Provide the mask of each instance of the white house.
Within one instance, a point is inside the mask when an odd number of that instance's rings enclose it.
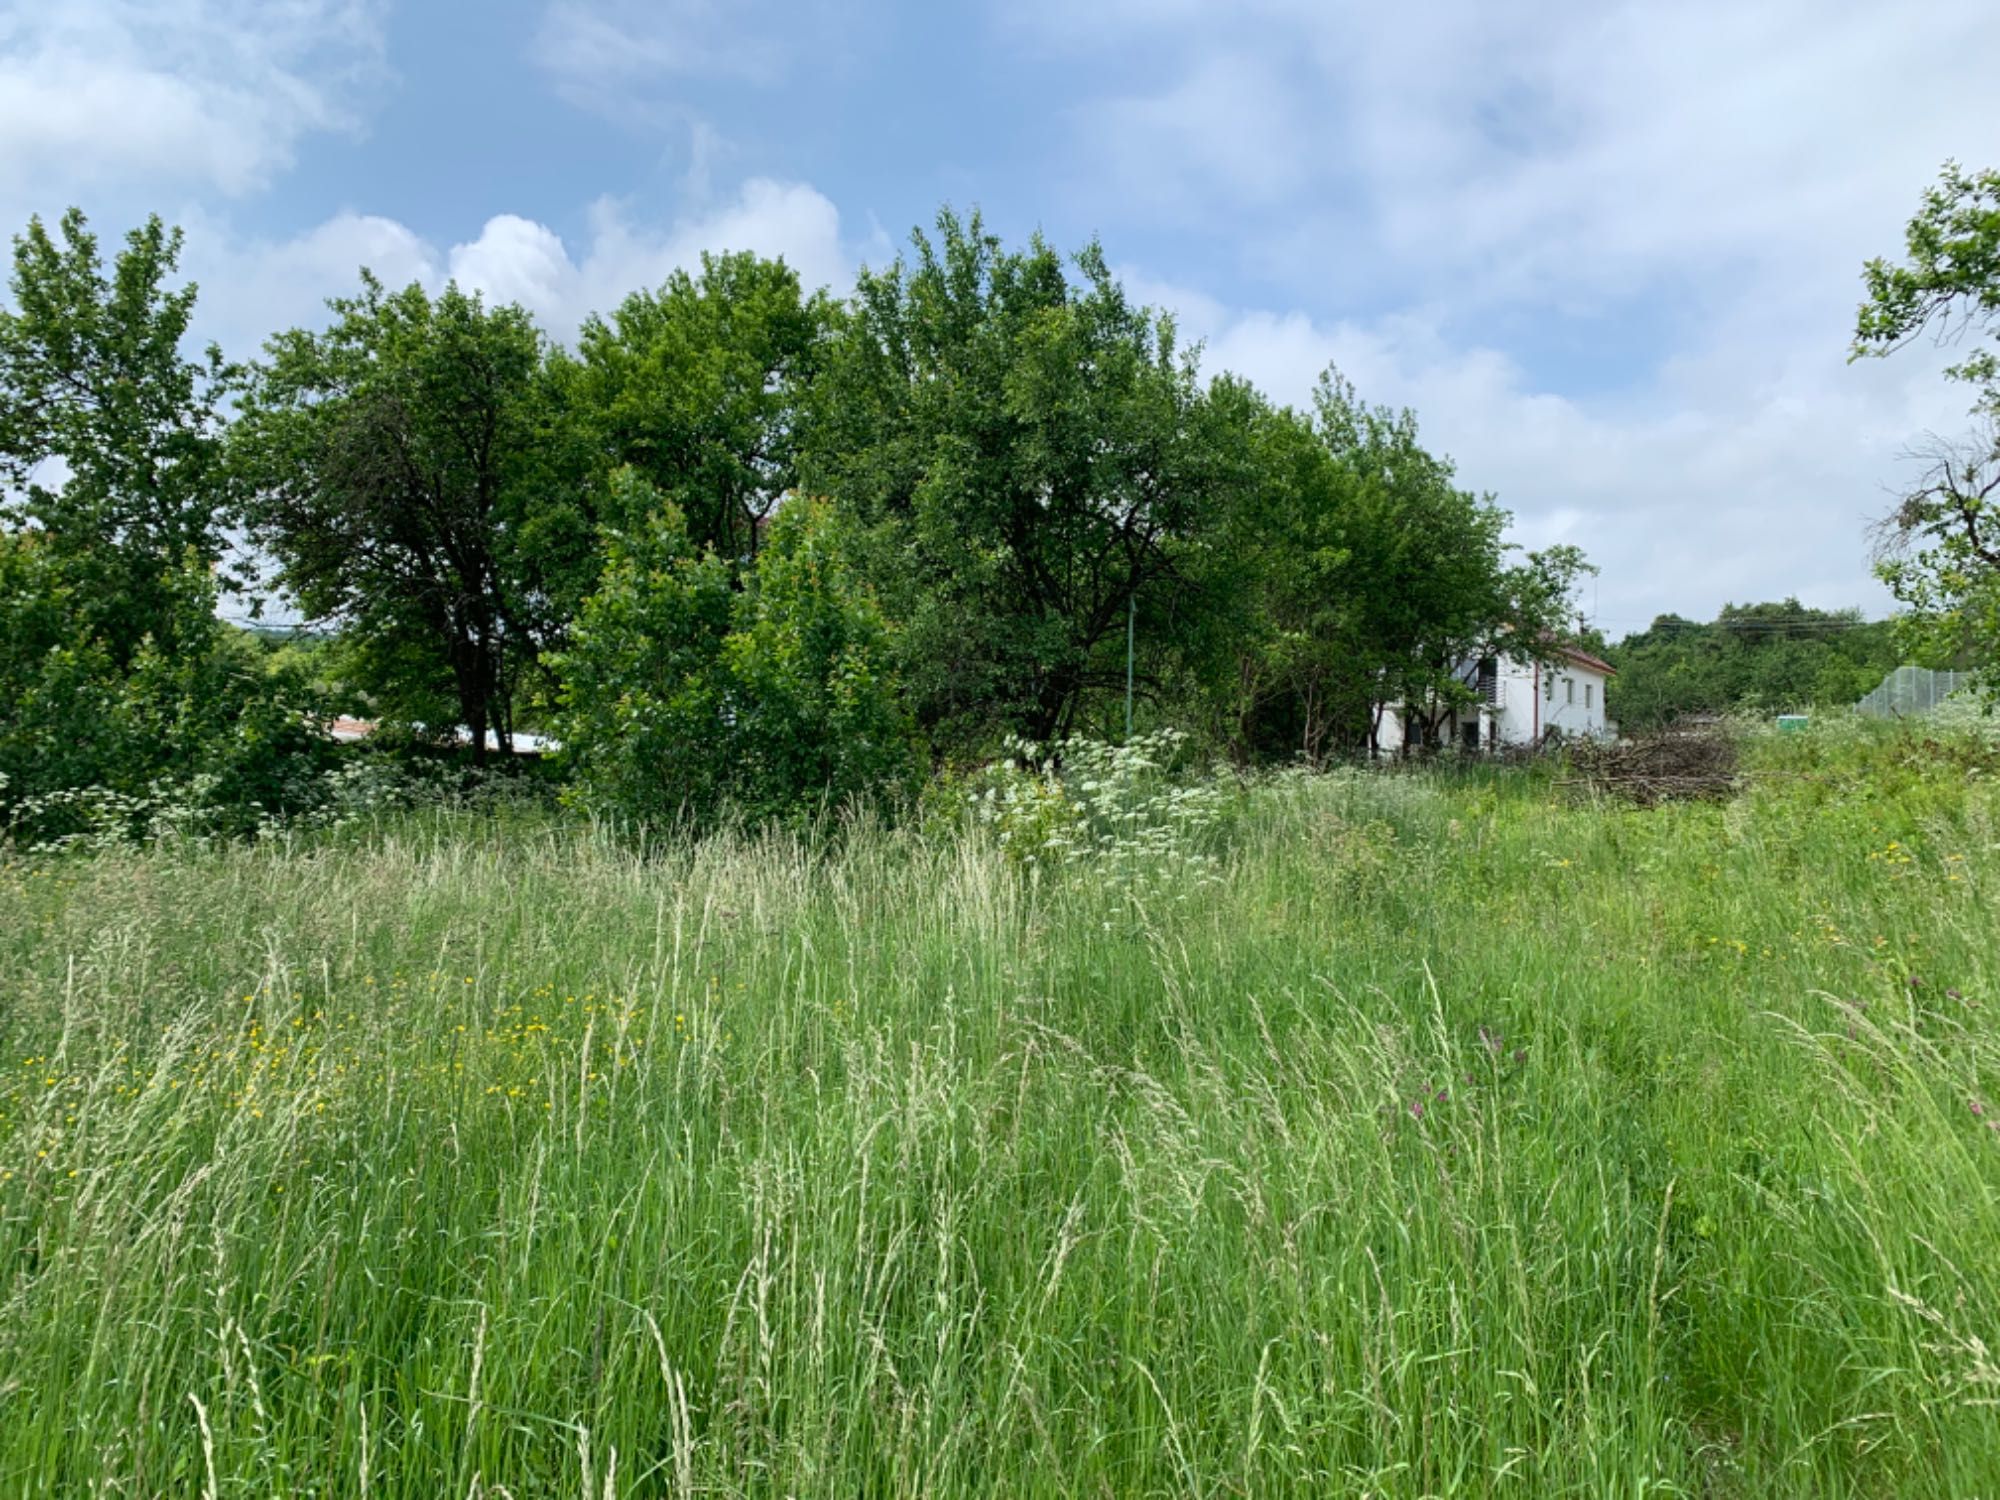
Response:
[[[1615,668],[1587,651],[1561,646],[1550,664],[1492,656],[1468,664],[1462,678],[1478,698],[1475,705],[1452,712],[1430,733],[1433,743],[1480,749],[1536,746],[1551,738],[1607,737],[1617,732],[1606,716],[1605,691]],[[1381,712],[1377,741],[1382,753],[1397,753],[1407,743],[1413,730],[1401,705],[1390,705]]]
[[[368,740],[378,729],[377,722],[348,716],[337,716],[327,722],[326,733],[330,738],[345,743],[355,743]],[[517,755],[537,756],[549,753],[559,748],[558,742],[551,738],[517,729],[511,736],[512,751]],[[470,729],[461,725],[450,730],[450,739],[461,745],[470,744],[472,737]],[[497,731],[487,730],[485,748],[496,753],[500,750],[501,742]],[[423,725],[412,725],[420,731]]]

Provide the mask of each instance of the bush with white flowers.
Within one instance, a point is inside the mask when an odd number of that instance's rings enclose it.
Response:
[[[1006,758],[978,776],[966,794],[974,821],[989,830],[1004,854],[1037,876],[1088,875],[1136,904],[1185,899],[1194,891],[1220,879],[1218,861],[1208,847],[1223,810],[1223,788],[1217,776],[1178,774],[1187,736],[1169,728],[1119,744],[1076,738],[1046,745],[1010,738]]]

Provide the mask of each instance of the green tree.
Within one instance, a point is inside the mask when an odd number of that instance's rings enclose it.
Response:
[[[0,532],[0,828],[27,839],[52,839],[86,831],[145,832],[164,818],[193,819],[202,831],[233,833],[311,804],[334,747],[317,729],[317,704],[303,675],[278,669],[253,637],[216,617],[217,585],[208,565],[190,551],[179,568],[153,578],[157,628],[121,663],[99,628],[106,613],[95,593],[101,574],[41,531]]]
[[[212,345],[197,359],[182,353],[195,305],[196,286],[172,287],[183,237],[155,217],[129,234],[108,275],[82,212],[71,209],[52,236],[38,218],[14,242],[10,308],[0,308],[0,525],[37,528],[61,563],[78,617],[116,669],[128,665],[146,640],[170,647],[179,612],[180,573],[190,553],[210,565],[222,558],[231,491],[222,440],[223,412],[235,374]]]
[[[182,237],[155,218],[128,235],[108,274],[82,214],[72,209],[53,236],[36,220],[15,240],[10,308],[0,310],[0,825],[17,837],[55,838],[97,827],[139,832],[170,812],[198,817],[206,829],[240,829],[305,802],[328,745],[316,732],[312,696],[301,682],[271,671],[258,648],[216,616],[232,491],[221,413],[236,375],[212,346],[198,359],[182,353],[195,305],[195,287],[172,288]]]
[[[803,297],[797,274],[781,262],[741,253],[704,257],[699,275],[676,270],[659,290],[633,293],[606,319],[593,316],[584,323],[575,358],[559,361],[586,438],[602,473],[627,464],[685,515],[690,537],[697,548],[713,546],[724,559],[746,559],[755,555],[763,527],[795,480],[798,413],[832,309],[823,296]]]
[[[1968,438],[1934,443],[1923,475],[1878,528],[1878,573],[1908,608],[1903,640],[1921,660],[1966,660],[1985,677],[1989,691],[2000,693],[2000,484],[2000,308],[2000,171],[1969,172],[1949,162],[1906,229],[1906,258],[1901,264],[1878,258],[1863,268],[1866,297],[1858,313],[1852,356],[1891,354],[1928,330],[1949,341],[1972,337],[1975,345],[1945,373],[1971,389],[1974,427]]]
[[[799,499],[785,506],[774,519],[769,546],[758,555],[753,589],[739,595],[736,628],[723,645],[730,723],[728,750],[738,782],[735,801],[755,816],[779,816],[820,802],[839,803],[874,792],[907,788],[916,764],[914,728],[894,670],[893,634],[868,587],[853,569],[842,520],[824,500]]]
[[[1684,717],[1751,712],[1769,714],[1851,705],[1875,687],[1900,658],[1892,622],[1866,622],[1858,610],[1818,610],[1791,599],[1750,605],[1726,604],[1714,622],[1702,623],[1667,614],[1607,650],[1619,674],[1608,686],[1609,711],[1625,729],[1656,728]]]
[[[815,384],[802,478],[855,520],[862,564],[900,630],[902,672],[920,723],[946,746],[979,746],[1006,729],[1044,740],[1072,730],[1095,702],[1115,701],[1125,685],[1124,641],[1135,610],[1142,639],[1195,631],[1189,615],[1211,603],[1203,553],[1222,515],[1254,482],[1246,387],[1200,383],[1193,355],[1178,348],[1171,322],[1131,303],[1094,243],[1075,258],[1076,281],[1044,242],[1010,252],[974,218],[942,213],[935,238],[914,236],[914,260],[862,275]]]
[[[1312,412],[1273,414],[1261,446],[1265,501],[1255,512],[1261,546],[1243,551],[1243,581],[1261,591],[1262,629],[1245,639],[1241,736],[1267,751],[1284,746],[1314,758],[1334,747],[1374,746],[1384,709],[1398,704],[1419,733],[1432,733],[1451,711],[1473,700],[1479,659],[1498,654],[1545,660],[1570,633],[1569,606],[1575,581],[1588,565],[1573,547],[1520,555],[1504,540],[1510,516],[1491,499],[1458,488],[1452,463],[1423,446],[1414,413],[1365,404],[1352,385],[1330,369],[1317,386]]]
[[[360,295],[331,302],[335,322],[323,333],[298,328],[275,336],[251,376],[232,439],[250,490],[245,507],[253,535],[279,562],[278,580],[309,616],[337,625],[353,648],[352,659],[389,718],[429,723],[453,717],[470,729],[477,759],[491,736],[506,746],[523,689],[564,624],[562,583],[593,561],[591,519],[580,479],[565,466],[575,458],[545,366],[545,345],[525,310],[490,306],[453,285],[433,299],[418,284],[392,293],[364,271]]]
[[[793,500],[776,516],[769,541],[740,589],[712,547],[696,548],[680,509],[629,468],[613,476],[612,489],[618,513],[644,517],[636,532],[611,535],[602,586],[588,599],[557,665],[562,681],[557,729],[573,778],[573,796],[585,806],[656,825],[732,812],[756,820],[786,817],[908,783],[917,763],[913,727],[894,678],[891,630],[848,560],[841,521],[825,502]]]
[[[719,752],[725,721],[721,656],[733,609],[729,570],[712,550],[696,550],[682,512],[628,467],[613,474],[610,489],[614,509],[639,518],[633,529],[608,533],[603,576],[569,632],[568,646],[552,661],[560,683],[555,727],[576,800],[587,807],[657,825],[712,811],[725,801],[727,767]]]

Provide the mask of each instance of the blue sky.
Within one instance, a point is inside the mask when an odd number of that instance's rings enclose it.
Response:
[[[1301,400],[1330,361],[1376,400],[1412,405],[1468,485],[1498,494],[1524,543],[1579,542],[1603,568],[1585,603],[1615,636],[1668,609],[1706,615],[1725,601],[1798,594],[1811,604],[1887,607],[1868,572],[1866,533],[1926,431],[1956,431],[1964,402],[1938,382],[1934,350],[1851,367],[1843,357],[1864,257],[1894,251],[1919,192],[1945,158],[2000,165],[2000,7],[1978,0],[1510,4],[1484,0],[1365,6],[1310,0],[1030,0],[953,6],[808,0],[500,0],[474,7],[401,0],[0,0],[0,224],[79,203],[107,235],[154,209],[186,226],[205,332],[244,357],[274,328],[308,320],[366,264],[393,281],[458,279],[533,308],[553,335],[711,248],[781,253],[812,280],[844,288],[858,264],[883,262],[947,200],[1015,239],[1038,229],[1068,249],[1096,234],[1130,285],[1205,342],[1209,367],[1240,370],[1281,400]]]

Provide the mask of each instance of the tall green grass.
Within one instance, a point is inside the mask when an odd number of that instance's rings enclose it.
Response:
[[[1653,1494],[1978,1495],[2000,1486],[2000,812],[1984,751],[1890,735],[1765,745],[1751,789],[1731,804],[1634,811],[1582,803],[1530,772],[1285,778],[1233,795],[1218,883],[1136,906],[1118,879],[1031,877],[981,839],[860,829],[822,846],[726,837],[638,854],[586,826],[425,817],[300,843],[0,863],[0,1494],[140,1496]]]

